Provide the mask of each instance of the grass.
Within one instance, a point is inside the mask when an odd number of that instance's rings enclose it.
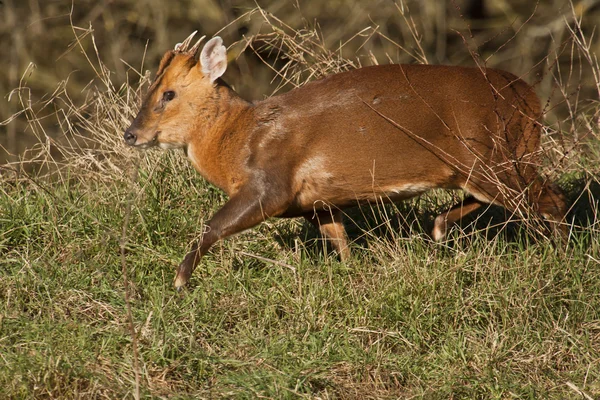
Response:
[[[97,68],[100,73],[83,106],[72,102],[66,92],[57,92],[49,102],[30,107],[24,89],[19,91],[31,130],[43,138],[44,106],[55,105],[58,111],[54,116],[65,136],[59,140],[45,140],[27,159],[37,172],[23,172],[18,163],[2,167],[0,202],[0,398],[135,398],[137,385],[144,398],[429,398],[433,399],[514,398],[598,398],[600,394],[600,271],[598,152],[596,141],[579,142],[560,124],[547,126],[545,172],[557,178],[571,199],[571,237],[567,245],[554,247],[549,239],[528,234],[525,223],[506,225],[503,214],[492,209],[452,230],[448,243],[435,244],[428,235],[433,217],[453,202],[447,193],[436,192],[395,206],[376,206],[349,211],[348,227],[354,241],[351,260],[344,264],[326,250],[314,230],[299,220],[270,220],[255,229],[216,245],[194,273],[190,287],[180,294],[172,288],[173,271],[204,222],[226,201],[224,194],[202,180],[180,153],[151,151],[143,154],[123,147],[120,134],[134,113],[148,79],[141,77],[139,87],[130,83],[115,87],[108,70]],[[258,45],[274,48],[285,63],[279,74],[301,85],[304,75],[316,76],[334,67],[353,65],[336,53],[319,53],[318,35],[277,33],[258,36]],[[587,127],[588,136],[596,136],[597,103],[570,109],[572,126]],[[301,40],[308,40],[317,64],[305,65],[294,58]],[[132,206],[124,238],[122,233],[129,200]],[[127,277],[121,269],[122,246]],[[129,327],[130,316],[136,332],[133,337]]]
[[[365,246],[354,246],[351,262],[344,264],[321,252],[313,233],[296,221],[269,222],[258,229],[216,246],[194,275],[190,289],[180,294],[172,289],[173,272],[199,222],[222,204],[221,194],[203,182],[176,154],[161,155],[151,178],[140,177],[141,196],[134,204],[128,234],[127,262],[132,296],[132,313],[139,343],[142,395],[152,397],[386,398],[405,397],[452,398],[575,398],[569,382],[594,397],[600,393],[600,246],[597,237],[586,239],[590,232],[577,233],[567,249],[550,247],[547,242],[511,242],[498,235],[490,242],[482,234],[457,239],[450,248],[433,243],[423,234],[369,239]],[[3,227],[0,296],[1,392],[8,398],[130,397],[134,386],[132,340],[128,330],[118,240],[127,188],[117,193],[93,182],[85,184],[56,183],[50,195],[29,182],[15,182],[1,202]],[[289,268],[239,255],[240,250],[295,267]],[[180,170],[173,174],[173,164],[181,162]],[[294,246],[296,236],[307,239]]]

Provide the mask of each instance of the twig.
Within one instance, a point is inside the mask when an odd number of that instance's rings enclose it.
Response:
[[[593,400],[593,398],[584,392],[574,384],[570,382],[566,382],[566,385],[571,389],[583,397],[584,399],[589,400]]]
[[[120,242],[120,248],[123,280],[125,289],[125,299],[127,314],[129,328],[132,339],[133,357],[133,365],[135,376],[135,388],[134,399],[139,400],[140,398],[140,382],[139,361],[139,357],[137,345],[137,338],[132,315],[130,299],[130,292],[125,253],[127,241],[127,230],[131,213],[132,205],[135,195],[133,189],[133,185],[137,182],[138,174],[138,161],[136,158],[131,174],[131,183],[132,189],[126,201],[125,208],[125,212],[122,229],[122,234]]]

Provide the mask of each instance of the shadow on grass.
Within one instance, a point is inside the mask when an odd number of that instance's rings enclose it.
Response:
[[[581,178],[570,182],[565,190],[569,202],[570,208],[568,218],[568,222],[573,224],[575,231],[584,231],[599,223],[600,211],[600,182],[590,179]]]
[[[362,205],[345,210],[345,225],[350,243],[361,248],[366,248],[373,237],[392,242],[397,239],[418,236],[430,239],[434,221],[438,215],[454,204],[450,202],[433,206],[422,206],[419,199],[416,200],[383,205]],[[456,228],[449,230],[448,243],[451,247],[458,240],[480,236],[490,241],[499,238],[506,242],[522,245],[543,239],[540,233],[536,233],[524,223],[511,220],[511,213],[499,206],[489,205],[481,210],[468,215],[458,224],[460,235],[453,234]],[[600,210],[600,183],[592,179],[579,178],[568,182],[563,188],[569,209],[565,223],[569,224],[571,231],[571,238],[584,241],[584,244],[590,241],[593,235],[588,234],[598,229]],[[300,232],[279,232],[273,236],[279,244],[290,249],[295,247],[295,242],[298,238],[303,241],[303,245],[308,256],[318,258],[333,251],[332,247],[322,238],[316,228],[308,223],[303,223]]]

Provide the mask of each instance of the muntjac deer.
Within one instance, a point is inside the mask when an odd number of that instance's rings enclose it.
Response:
[[[138,114],[124,135],[125,143],[137,147],[182,148],[197,171],[206,179],[226,192],[230,199],[210,220],[201,239],[194,244],[177,269],[175,285],[178,289],[185,285],[201,258],[216,241],[253,227],[270,217],[303,217],[316,226],[344,261],[349,255],[346,234],[342,221],[342,209],[356,204],[407,199],[434,188],[463,189],[469,196],[434,220],[433,237],[438,242],[445,237],[448,227],[489,202],[515,211],[527,208],[546,219],[557,229],[567,212],[563,193],[539,177],[536,166],[539,156],[541,111],[539,101],[531,87],[511,73],[492,69],[426,65],[391,65],[367,67],[328,76],[281,95],[254,102],[243,101],[221,78],[227,67],[226,49],[218,36],[207,42],[197,59],[200,40],[190,47],[193,34],[162,57],[157,73]]]

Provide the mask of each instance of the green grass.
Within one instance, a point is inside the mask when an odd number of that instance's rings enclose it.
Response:
[[[367,239],[353,247],[353,258],[346,264],[324,253],[315,233],[299,221],[271,221],[256,229],[215,246],[196,271],[188,290],[178,294],[172,287],[174,269],[203,222],[225,201],[223,195],[200,179],[178,154],[150,154],[151,173],[141,173],[131,214],[126,257],[132,293],[132,313],[138,337],[143,397],[204,398],[394,398],[401,397],[458,398],[578,398],[568,382],[591,396],[600,396],[600,245],[596,229],[577,229],[567,248],[554,248],[546,240],[508,239],[501,233],[488,240],[482,231],[463,236],[455,229],[453,242],[447,245],[433,244],[417,225],[410,234],[367,234]],[[119,248],[125,201],[130,191],[125,181],[111,184],[93,179],[49,181],[39,179],[8,182],[0,199],[1,230],[0,243],[0,396],[4,398],[118,398],[132,396],[134,385],[132,339],[128,329]],[[411,202],[419,219],[434,202],[422,199]],[[275,260],[279,265],[240,255],[240,251]],[[398,209],[387,207],[393,218]]]
[[[348,211],[347,228],[353,241],[351,259],[343,264],[327,250],[313,228],[299,220],[270,220],[243,234],[216,244],[194,273],[188,288],[179,294],[172,285],[176,266],[211,215],[227,200],[224,194],[204,181],[179,153],[151,151],[144,154],[125,148],[120,135],[135,113],[148,78],[139,76],[140,86],[114,84],[112,74],[84,37],[93,30],[77,29],[81,36],[74,46],[86,54],[99,76],[81,93],[86,103],[75,101],[62,89],[38,103],[25,86],[13,95],[25,109],[28,130],[42,140],[38,148],[25,157],[26,163],[0,166],[0,398],[134,398],[138,358],[141,398],[381,399],[386,398],[467,399],[600,399],[600,153],[597,127],[598,103],[571,93],[573,82],[557,79],[551,88],[558,96],[550,102],[543,141],[545,160],[542,171],[560,184],[573,204],[568,220],[572,228],[569,242],[556,246],[547,238],[531,232],[530,223],[505,223],[504,213],[493,208],[453,229],[447,243],[434,244],[429,235],[434,217],[456,201],[458,195],[438,191],[395,206],[375,206]],[[252,37],[258,53],[277,49],[279,75],[302,85],[305,76],[321,76],[366,60],[367,53],[356,53],[356,60],[342,57],[342,47],[329,51],[316,28],[292,29],[274,17],[254,11],[261,32]],[[562,71],[578,71],[582,59],[587,77],[600,77],[599,68],[582,29],[573,21],[567,21],[570,65]],[[402,18],[407,48],[424,53],[416,25]],[[122,235],[128,200],[133,199],[124,248],[128,291],[122,271]],[[125,292],[129,293],[135,340],[130,331]],[[474,56],[462,42],[456,60]],[[48,126],[60,130],[59,138],[45,131]],[[511,39],[498,45],[498,50],[512,47]],[[133,169],[138,171],[137,179],[128,178]]]

